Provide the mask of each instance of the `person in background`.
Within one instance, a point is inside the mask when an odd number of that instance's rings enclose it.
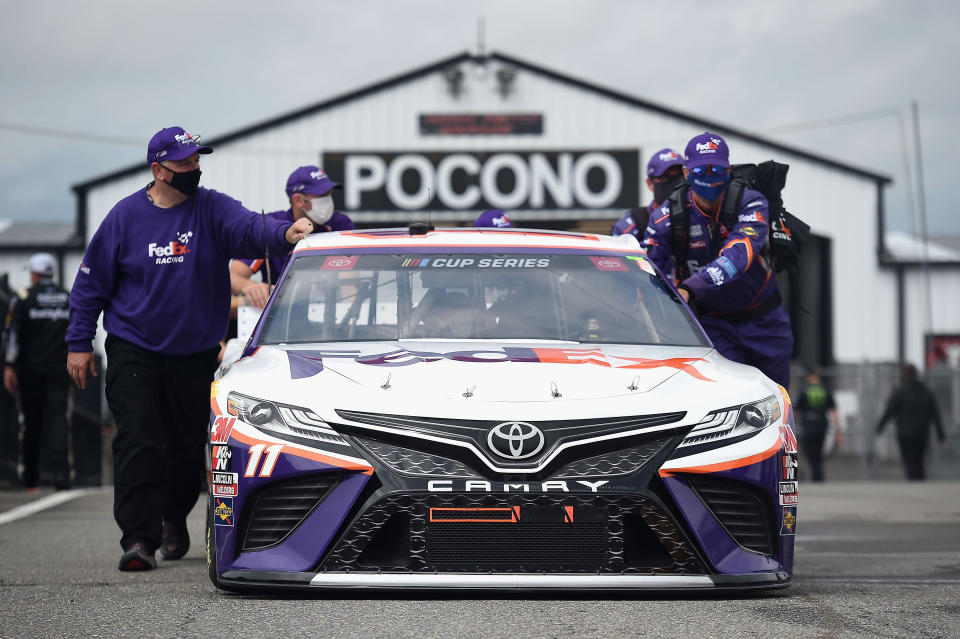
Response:
[[[509,228],[514,227],[505,211],[498,209],[487,209],[474,220],[473,227],[477,228],[482,227]]]
[[[799,421],[801,448],[811,467],[813,481],[818,482],[824,481],[823,462],[824,444],[827,433],[833,431],[840,438],[839,421],[835,401],[832,393],[824,384],[819,371],[812,369],[805,375],[805,384],[794,404]]]
[[[69,293],[53,281],[56,265],[54,258],[48,253],[36,253],[28,259],[31,287],[17,294],[11,301],[7,315],[4,378],[4,386],[11,395],[19,395],[24,420],[21,440],[22,478],[23,486],[29,491],[36,491],[38,486],[41,445],[47,452],[55,489],[64,490],[71,486],[70,435],[67,413],[70,379],[63,367],[67,354],[65,338],[69,314]]]
[[[275,256],[284,255],[314,228],[308,219],[286,222],[263,218],[224,194],[200,186],[200,155],[213,152],[180,127],[168,127],[156,133],[149,142],[146,160],[154,180],[114,205],[90,240],[70,294],[70,319],[66,337],[68,372],[79,388],[86,388],[87,374],[96,375],[92,354],[98,319],[102,311],[106,335],[106,397],[117,427],[113,443],[114,477],[114,516],[122,533],[120,571],[148,570],[156,567],[156,548],[167,561],[182,558],[190,547],[185,519],[199,497],[210,413],[209,392],[220,342],[227,330],[230,304],[229,261],[232,256],[263,257],[265,242]]]
[[[769,203],[760,192],[745,187],[738,208],[738,220],[729,229],[719,221],[721,206],[731,178],[728,146],[721,136],[706,132],[691,139],[686,146],[684,173],[689,182],[676,213],[686,217],[686,257],[680,260],[673,253],[671,196],[652,216],[641,245],[662,273],[675,273],[680,297],[693,307],[702,326],[719,352],[727,359],[754,366],[785,389],[789,387],[793,338],[789,316],[783,307],[773,266],[764,252],[769,234]]]
[[[272,219],[289,223],[307,217],[314,225],[314,233],[349,230],[353,230],[356,226],[348,216],[335,210],[332,191],[341,188],[340,184],[332,181],[323,170],[315,166],[302,166],[293,171],[287,180],[286,191],[290,205],[288,209],[266,214]],[[234,295],[243,295],[251,305],[263,309],[270,295],[264,259],[236,259],[230,265],[231,288]],[[287,254],[275,255],[271,253],[269,264],[271,284],[275,284],[286,262]],[[252,275],[258,272],[262,274],[263,282],[251,280]]]
[[[885,411],[878,421],[876,430],[878,434],[883,431],[888,421],[892,418],[896,425],[897,439],[908,480],[923,480],[927,477],[924,464],[926,449],[928,444],[930,423],[934,424],[941,447],[946,445],[946,439],[936,399],[931,390],[918,378],[916,367],[912,364],[905,364],[901,370],[901,384],[893,390],[888,399]]]
[[[683,171],[683,159],[679,153],[669,148],[664,148],[653,154],[647,164],[646,186],[653,194],[653,201],[647,206],[628,210],[621,218],[614,223],[610,234],[616,236],[628,233],[633,235],[642,243],[644,235],[651,213],[660,207],[676,186],[684,180]]]

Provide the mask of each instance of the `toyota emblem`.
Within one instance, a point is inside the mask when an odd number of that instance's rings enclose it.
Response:
[[[498,424],[489,431],[487,439],[488,446],[493,452],[502,457],[516,460],[528,458],[540,452],[545,444],[545,437],[540,429],[530,423],[513,421]]]

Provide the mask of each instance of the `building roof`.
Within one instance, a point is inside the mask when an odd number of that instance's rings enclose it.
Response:
[[[539,66],[504,54],[494,52],[487,56],[478,56],[468,53],[459,54],[361,88],[270,119],[265,120],[210,140],[204,143],[213,146],[230,142],[343,104],[444,69],[450,65],[471,61],[477,64],[486,64],[491,61],[498,61],[559,82],[602,95],[613,100],[656,112],[688,122],[723,135],[733,135],[836,169],[871,179],[884,184],[892,182],[887,176],[761,137],[743,130],[686,113]],[[125,168],[74,185],[73,190],[79,194],[91,188],[144,170],[144,164],[139,162]]]
[[[8,250],[27,251],[34,251],[55,250],[61,248],[75,248],[81,251],[84,246],[83,239],[76,236],[74,222],[63,222],[53,221],[41,223],[31,223],[5,219],[0,221],[0,247]]]
[[[920,238],[902,231],[890,231],[885,236],[885,248],[890,259],[896,263],[921,264],[928,260],[931,265],[960,264],[960,247],[947,246],[939,241],[928,240],[925,242]]]

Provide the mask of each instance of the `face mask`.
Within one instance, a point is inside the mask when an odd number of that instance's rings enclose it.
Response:
[[[185,195],[190,196],[194,195],[198,190],[201,174],[201,170],[198,168],[194,170],[183,172],[176,172],[170,169],[173,175],[168,184]]]
[[[696,194],[705,200],[711,202],[716,200],[723,192],[729,180],[729,174],[725,173],[721,175],[710,174],[699,176],[691,172],[689,175],[690,186]]]
[[[334,205],[332,196],[328,195],[311,199],[312,208],[305,212],[308,218],[316,225],[323,225],[330,220],[334,211]]]
[[[654,201],[657,203],[662,203],[666,201],[676,186],[684,180],[682,174],[666,182],[660,183],[654,182],[653,187]]]

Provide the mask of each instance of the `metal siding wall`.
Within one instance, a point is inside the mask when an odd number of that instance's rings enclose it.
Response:
[[[441,73],[432,74],[253,135],[239,141],[218,146],[212,156],[203,158],[204,184],[241,200],[248,208],[274,210],[288,207],[284,187],[287,176],[296,166],[318,163],[320,154],[325,150],[461,150],[494,149],[641,148],[640,166],[644,168],[651,152],[669,146],[681,152],[688,138],[702,132],[702,128],[669,116],[644,110],[519,69],[512,94],[505,100],[496,92],[495,72],[498,65],[491,62],[483,79],[476,78],[473,64],[462,64],[465,92],[456,100],[449,95]],[[873,180],[774,151],[755,142],[728,135],[734,162],[761,161],[772,157],[791,165],[785,199],[789,208],[813,226],[814,232],[834,240],[834,352],[839,361],[881,360],[896,357],[895,292],[891,276],[879,270],[875,253],[877,186]],[[418,118],[421,113],[474,113],[537,112],[545,114],[543,136],[419,136]],[[146,169],[143,174],[91,189],[89,197],[91,233],[113,204],[150,180]],[[646,203],[651,196],[642,185],[639,203]]]

